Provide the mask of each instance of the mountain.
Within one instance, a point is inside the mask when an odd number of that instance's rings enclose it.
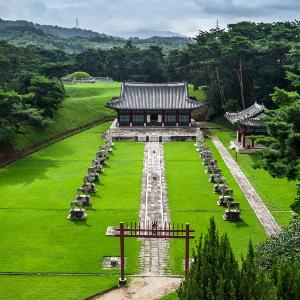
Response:
[[[71,53],[77,53],[85,51],[89,49],[109,49],[113,47],[121,47],[125,45],[128,38],[118,37],[79,28],[66,28],[57,26],[37,24],[23,20],[13,21],[0,19],[0,39],[4,40],[16,46],[36,46],[40,48],[62,50]],[[160,31],[142,30],[135,33],[131,32],[128,36],[129,37],[133,35],[139,36],[130,39],[134,45],[140,48],[146,48],[153,45],[162,47],[165,52],[167,52],[185,47],[189,43],[193,43],[193,40],[175,33],[167,31]],[[146,38],[140,38],[144,36]]]
[[[117,34],[125,38],[137,37],[141,39],[145,39],[153,37],[177,37],[186,38],[186,36],[170,31],[164,31],[147,29],[143,29],[135,32],[121,32]]]
[[[82,37],[86,38],[99,37],[109,36],[107,34],[95,32],[91,30],[84,29],[78,28],[68,28],[57,26],[36,24],[28,21],[22,20],[13,21],[0,19],[0,30],[1,28],[14,27],[19,27],[32,28],[39,29],[45,33],[46,34],[54,35],[63,38]],[[120,39],[121,38],[115,37],[116,39]]]

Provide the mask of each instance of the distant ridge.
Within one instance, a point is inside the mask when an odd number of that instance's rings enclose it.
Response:
[[[0,18],[0,28],[11,27],[33,27],[37,29],[41,29],[45,34],[49,34],[57,36],[62,38],[83,37],[87,38],[100,37],[108,37],[120,40],[131,38],[147,39],[153,37],[170,37],[187,38],[186,36],[170,31],[165,31],[146,29],[141,30],[134,32],[120,32],[118,36],[114,36],[96,32],[91,30],[73,27],[72,28],[62,27],[55,25],[43,25],[24,20],[18,20],[14,21],[10,20],[4,20]]]
[[[103,33],[93,32],[95,31],[84,29],[72,27],[74,28],[70,28],[62,27],[55,25],[43,25],[31,22],[24,20],[15,20],[17,21],[6,20],[0,19],[0,28],[11,27],[34,27],[34,28],[42,30],[45,34],[49,34],[64,38],[81,37],[89,38],[94,37],[105,37],[110,36]],[[117,39],[121,39],[122,38],[114,37]]]
[[[67,28],[50,25],[42,25],[22,20],[13,21],[0,19],[0,40],[4,40],[14,45],[19,47],[34,46],[51,50],[62,50],[69,53],[78,53],[86,51],[90,49],[110,49],[114,47],[122,47],[126,44],[127,40],[130,40],[134,46],[144,49],[150,46],[158,46],[163,48],[164,52],[167,52],[185,47],[187,43],[191,43],[194,41],[190,38],[179,36],[178,34],[167,31],[163,31],[159,32],[155,31],[143,31],[144,36],[149,36],[151,32],[155,35],[159,33],[166,36],[156,36],[145,38],[134,37],[126,38],[104,34],[85,29],[77,28]]]
[[[145,29],[134,32],[121,32],[117,35],[119,35],[125,38],[130,38],[137,37],[141,39],[145,39],[153,37],[174,37],[187,38],[186,36],[170,31],[153,30],[149,29]]]

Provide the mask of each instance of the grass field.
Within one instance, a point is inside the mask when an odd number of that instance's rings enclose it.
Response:
[[[253,164],[260,160],[260,156],[257,152],[256,154],[238,154],[237,162],[245,174],[246,176],[271,212],[279,224],[285,225],[289,222],[291,215],[291,210],[290,205],[294,200],[296,196],[296,187],[295,182],[284,179],[276,178],[271,177],[268,172],[261,169],[254,169]],[[210,133],[218,136],[227,149],[230,143],[230,141],[236,139],[236,135],[235,131],[228,130],[222,129],[224,130],[211,130]],[[229,150],[230,154],[235,158],[235,150]]]
[[[114,276],[69,276],[30,276],[32,275],[25,276],[21,276],[1,276],[0,278],[1,292],[0,299],[20,299],[29,300],[36,299],[55,300],[68,299],[72,300],[85,299],[89,296],[94,295],[108,289],[117,284],[118,277]]]
[[[97,186],[99,191],[93,198],[93,207],[87,209],[88,217],[87,222],[74,222],[67,220],[69,202],[75,198],[76,188],[81,185],[83,177],[100,144],[99,133],[107,130],[109,124],[103,124],[59,142],[14,163],[5,168],[0,170],[0,195],[1,201],[0,214],[2,222],[0,229],[1,240],[0,247],[0,272],[50,272],[83,273],[109,273],[101,268],[102,256],[119,255],[119,244],[117,239],[104,236],[108,225],[116,225],[121,221],[132,221],[137,220],[142,176],[143,152],[143,143],[121,142],[117,143],[101,181]],[[51,289],[56,283],[67,286],[77,285],[76,295],[88,295],[115,284],[116,280],[109,277],[102,282],[95,277],[86,285],[87,278],[83,277],[67,277],[63,280],[59,277],[47,277],[44,282],[39,276],[34,283],[33,288],[24,292],[24,299],[30,299],[30,293],[39,292],[32,289],[43,286],[50,291],[42,295],[38,299],[48,299],[52,297],[58,299],[72,299],[67,296],[63,298],[59,289]],[[128,258],[127,273],[137,272],[137,256],[139,245],[136,240],[126,241],[126,254]],[[8,298],[15,298],[21,290],[15,288],[14,277],[0,276],[0,286],[6,284],[6,291],[12,293]],[[18,277],[21,286],[26,284],[28,277]]]
[[[67,130],[78,127],[99,119],[103,119],[107,117],[112,117],[115,115],[114,111],[105,107],[106,103],[110,101],[112,97],[120,95],[120,83],[116,82],[107,83],[103,82],[97,82],[94,84],[87,84],[65,85],[66,92],[68,97],[63,102],[60,107],[55,113],[53,123],[43,130],[31,127],[23,128],[23,130],[27,134],[18,135],[14,147],[18,149],[24,148],[58,134],[64,133]]]
[[[167,296],[165,296],[159,299],[162,300],[177,300],[179,299],[176,291],[175,291],[171,293],[166,295]]]
[[[240,202],[241,206],[241,215],[243,220],[240,222],[226,222],[222,220],[224,209],[216,204],[219,195],[213,194],[213,184],[208,183],[209,175],[204,173],[205,169],[199,156],[194,147],[192,142],[175,142],[169,143],[164,146],[165,151],[166,169],[169,205],[171,217],[171,221],[177,223],[190,223],[190,227],[196,230],[196,242],[201,233],[206,233],[209,223],[209,218],[214,217],[220,233],[228,233],[232,245],[237,258],[246,253],[250,238],[255,244],[264,240],[266,235],[262,227],[231,174],[225,165],[211,141],[206,141],[213,153],[214,157],[218,162],[230,188],[234,189],[234,196],[236,201]],[[172,269],[175,274],[183,273],[183,266],[184,248],[183,241],[172,241],[171,247]],[[195,242],[193,240],[190,245],[195,246]]]
[[[203,101],[205,98],[205,92],[201,86],[199,87],[197,88],[199,89],[194,90],[194,89],[193,85],[189,84],[188,89],[189,87],[189,96],[194,97],[199,101]]]

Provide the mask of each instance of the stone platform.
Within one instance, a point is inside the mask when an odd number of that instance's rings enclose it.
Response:
[[[243,147],[241,144],[236,141],[231,141],[230,144],[229,149],[235,149],[237,153],[242,154],[247,154],[256,153],[265,148],[262,146],[251,147],[247,148],[248,147]]]
[[[190,140],[192,141],[196,139],[197,131],[199,128],[195,125],[188,127],[137,127],[138,126],[130,127],[120,127],[116,126],[117,123],[115,119],[110,128],[111,135],[113,140],[124,140],[146,142],[164,142],[182,140]]]

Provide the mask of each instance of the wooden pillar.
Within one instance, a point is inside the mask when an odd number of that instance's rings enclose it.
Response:
[[[186,223],[186,231],[185,248],[185,274],[187,277],[189,270],[189,223]]]
[[[239,128],[237,130],[237,142],[240,143],[241,143],[241,132]]]
[[[179,111],[176,111],[176,126],[179,126]]]
[[[129,113],[129,126],[132,126],[133,124],[132,125],[133,121],[133,113],[132,109]]]
[[[121,112],[117,111],[117,126],[120,126],[120,113]]]
[[[122,222],[120,222],[120,255],[121,263],[119,283],[119,286],[123,286],[126,285],[125,271],[125,267],[124,265],[125,261],[124,256],[124,223]]]
[[[162,126],[164,126],[165,120],[165,112],[166,111],[162,110]]]
[[[255,142],[253,138],[252,140],[252,148],[256,147],[255,146]],[[254,127],[252,135],[255,135],[256,133],[255,129]]]
[[[189,111],[189,126],[191,126],[191,122],[192,120],[191,115],[191,111]]]
[[[245,147],[245,141],[246,137],[245,139],[245,134],[246,133],[242,132],[242,145],[244,149]]]
[[[147,113],[148,112],[144,111],[144,126],[146,126],[147,122]]]

